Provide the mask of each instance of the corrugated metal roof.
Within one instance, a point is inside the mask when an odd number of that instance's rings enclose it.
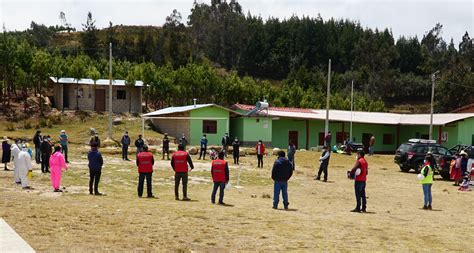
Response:
[[[55,77],[50,77],[50,78],[54,83],[67,84],[77,84],[76,79],[72,78],[59,78],[59,82],[57,82]],[[84,78],[83,79],[79,79],[79,84],[88,85],[94,85],[94,81],[92,79]],[[113,86],[125,86],[125,80],[116,79],[114,80],[113,81]],[[96,81],[96,85],[109,85],[109,79],[99,79]],[[135,86],[140,87],[144,86],[142,81],[135,81]]]
[[[195,104],[197,105],[193,105],[174,107],[170,107],[151,112],[143,115],[143,117],[151,117],[164,115],[176,113],[185,112],[197,109],[208,107],[217,107],[228,111],[234,113],[239,114],[227,108],[214,104]]]

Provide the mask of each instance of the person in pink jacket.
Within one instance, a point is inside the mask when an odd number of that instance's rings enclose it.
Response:
[[[52,185],[54,189],[54,192],[62,192],[61,188],[60,190],[60,185],[62,170],[67,170],[67,165],[65,161],[65,159],[62,153],[61,152],[61,147],[59,146],[55,146],[54,149],[54,153],[51,155],[50,160],[50,172]]]

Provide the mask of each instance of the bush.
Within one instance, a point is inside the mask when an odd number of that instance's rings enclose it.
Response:
[[[38,126],[39,124],[39,128],[42,128],[47,126],[47,119],[43,118],[40,118],[39,121]]]
[[[62,120],[61,115],[62,114],[52,114],[48,116],[48,120],[53,124],[57,125],[61,123]]]
[[[25,120],[23,123],[23,128],[26,129],[32,129],[32,125],[31,121]]]
[[[47,119],[46,122],[46,127],[50,128],[53,127],[53,124],[51,120],[49,119]]]
[[[79,118],[81,122],[85,122],[87,119],[88,117],[89,119],[90,115],[88,112],[84,111],[76,111],[75,114],[78,118],[79,116]]]
[[[6,131],[15,131],[15,126],[12,122],[8,122],[5,127]]]

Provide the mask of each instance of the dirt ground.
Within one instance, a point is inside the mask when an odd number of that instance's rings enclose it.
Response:
[[[26,191],[13,184],[13,172],[0,171],[0,214],[37,252],[72,252],[133,251],[138,252],[177,251],[349,251],[457,251],[472,252],[472,242],[468,230],[472,228],[474,205],[472,192],[459,192],[450,182],[438,180],[433,184],[434,211],[422,211],[423,199],[422,189],[413,173],[401,173],[393,162],[393,156],[378,155],[368,158],[369,172],[367,187],[369,213],[363,214],[348,212],[355,207],[353,181],[346,179],[346,172],[355,161],[355,156],[335,155],[331,157],[328,184],[313,179],[320,153],[298,151],[296,157],[296,172],[289,182],[290,211],[285,211],[272,209],[273,182],[269,179],[274,156],[265,157],[265,167],[257,170],[255,157],[241,157],[240,189],[234,188],[226,190],[224,201],[230,206],[214,205],[210,203],[210,161],[197,161],[197,157],[193,157],[197,170],[190,172],[191,180],[188,190],[191,202],[174,201],[173,174],[168,161],[157,161],[153,178],[153,192],[159,199],[138,198],[136,194],[137,174],[134,162],[124,162],[117,156],[106,156],[100,187],[105,196],[92,196],[88,194],[88,177],[87,162],[84,155],[74,155],[76,149],[72,148],[70,169],[63,174],[64,193],[53,193],[48,174],[41,174],[37,164],[31,184],[35,189]],[[231,165],[231,183],[236,186],[239,167]]]

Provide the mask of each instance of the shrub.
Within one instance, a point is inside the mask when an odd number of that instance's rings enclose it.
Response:
[[[62,119],[60,114],[52,114],[48,116],[49,122],[50,120],[52,124],[56,124],[56,125],[60,124]]]
[[[25,120],[23,123],[24,130],[25,129],[32,129],[32,122],[28,120]]]
[[[7,130],[5,131],[15,131],[15,126],[12,122],[8,122],[6,125],[5,129]]]

